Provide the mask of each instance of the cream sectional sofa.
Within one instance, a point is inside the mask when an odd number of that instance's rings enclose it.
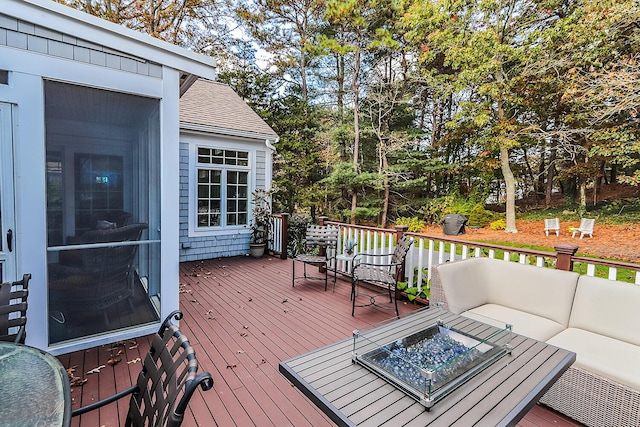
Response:
[[[537,267],[487,258],[473,258],[435,266],[432,274],[431,303],[441,302],[451,312],[490,323],[491,319],[512,324],[514,332],[575,352],[576,361],[543,397],[541,402],[589,426],[600,427],[640,426],[640,286],[604,279],[585,276],[572,272]]]

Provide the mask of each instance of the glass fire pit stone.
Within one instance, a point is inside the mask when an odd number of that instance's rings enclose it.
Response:
[[[511,325],[506,325],[502,328],[489,327],[484,337],[475,336],[449,326],[439,320],[435,323],[416,332],[407,332],[386,326],[374,325],[364,329],[354,331],[352,360],[370,370],[417,400],[428,409],[439,400],[499,358],[511,352]]]

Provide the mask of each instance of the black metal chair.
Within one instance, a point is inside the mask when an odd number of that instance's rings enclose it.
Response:
[[[135,385],[108,398],[73,411],[72,416],[77,416],[102,407],[130,394],[129,408],[125,423],[126,427],[134,426],[138,427],[147,426],[177,427],[182,424],[187,405],[199,385],[204,392],[213,388],[213,379],[208,372],[197,374],[198,364],[194,351],[188,340],[180,331],[177,325],[171,322],[172,318],[179,320],[183,317],[181,311],[174,311],[164,321],[158,331],[153,337],[151,347],[144,359],[142,369]]]
[[[372,254],[362,253],[355,256],[352,271],[352,288],[351,292],[352,306],[352,316],[354,316],[356,307],[364,307],[374,305],[383,308],[387,307],[376,304],[376,297],[388,294],[391,303],[395,300],[395,308],[396,316],[400,316],[397,303],[397,283],[401,278],[402,270],[406,256],[411,246],[414,242],[413,238],[404,235],[398,240],[393,254]],[[370,282],[369,283],[386,285],[387,292],[371,294],[361,294],[369,299],[369,302],[365,304],[357,304],[356,300],[358,296],[358,281]],[[391,257],[390,262],[385,263],[384,258]],[[373,259],[377,262],[368,262]],[[365,258],[366,262],[362,259]]]
[[[25,329],[27,320],[26,313],[28,306],[27,300],[28,296],[28,285],[31,278],[31,274],[24,274],[22,280],[13,282],[5,282],[0,284],[0,341],[6,341],[18,343],[24,343],[26,337],[26,333]]]
[[[295,286],[295,280],[303,278],[307,280],[324,280],[325,284],[325,290],[327,290],[328,278],[328,273],[331,260],[335,259],[335,255],[338,238],[338,228],[333,226],[327,226],[309,225],[306,231],[306,235],[304,245],[304,252],[293,258],[292,266],[292,286]],[[314,276],[307,275],[306,268],[307,264],[317,266],[324,270],[324,277]],[[295,265],[297,261],[303,263],[303,275],[296,277],[295,272]],[[334,268],[334,291],[337,275]]]

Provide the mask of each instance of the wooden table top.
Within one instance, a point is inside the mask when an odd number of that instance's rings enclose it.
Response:
[[[500,426],[515,425],[576,359],[574,353],[514,333],[511,344],[514,349],[436,403],[429,411],[416,400],[367,369],[352,362],[353,338],[347,339],[280,363],[279,370],[283,374],[339,426],[453,426],[490,425]],[[440,320],[457,329],[477,335],[491,327],[483,323],[431,307],[390,323],[391,327],[411,330],[417,327],[427,327]]]

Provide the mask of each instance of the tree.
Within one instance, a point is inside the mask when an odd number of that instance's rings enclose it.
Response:
[[[110,21],[150,35],[177,45],[190,48],[197,52],[221,56],[227,53],[226,47],[230,44],[231,30],[228,25],[229,21],[226,17],[228,13],[224,1],[207,0],[54,0],[61,3]]]
[[[250,3],[242,3],[235,11],[248,28],[250,33],[267,51],[273,55],[273,64],[277,69],[279,74],[285,78],[289,72],[295,74],[288,82],[299,87],[299,91],[305,104],[309,101],[308,68],[317,54],[317,50],[314,46],[324,9],[324,2],[319,0],[255,0]]]
[[[473,1],[419,0],[413,3],[403,21],[406,28],[411,28],[408,35],[421,52],[421,63],[430,63],[440,55],[444,57],[444,65],[451,67],[455,72],[447,76],[450,82],[451,93],[464,96],[451,127],[473,125],[482,139],[474,138],[474,142],[499,153],[500,169],[505,183],[506,201],[506,232],[517,232],[515,221],[515,179],[511,165],[510,152],[520,144],[519,135],[522,126],[518,119],[521,114],[518,101],[519,75],[528,60],[529,37],[545,20],[546,14],[534,0],[499,0]]]

